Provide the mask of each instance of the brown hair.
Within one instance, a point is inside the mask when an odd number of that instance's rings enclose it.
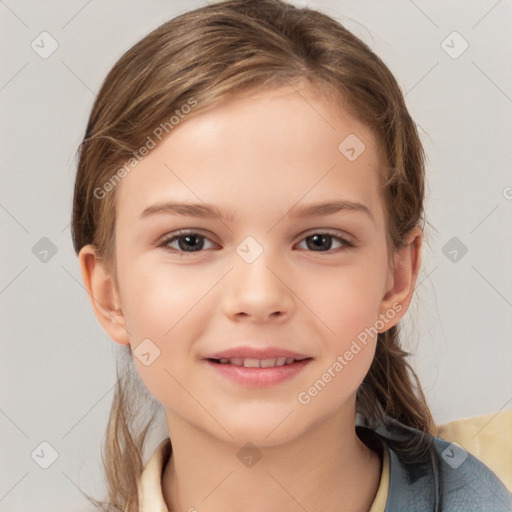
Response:
[[[169,119],[193,100],[195,105],[186,116],[192,116],[249,89],[275,87],[308,81],[329,98],[340,103],[370,128],[379,140],[383,156],[382,193],[387,215],[388,250],[391,256],[403,247],[408,233],[423,222],[424,178],[424,153],[415,125],[407,110],[398,84],[386,65],[365,44],[332,18],[309,8],[298,8],[279,0],[230,0],[212,4],[181,15],[160,26],[127,51],[112,68],[103,83],[92,110],[84,139],[81,145],[74,194],[72,228],[74,247],[77,253],[85,244],[92,244],[115,277],[115,187],[104,187],[124,174],[118,170],[143,147],[159,125],[171,130]],[[416,375],[406,360],[408,354],[400,346],[398,330],[397,325],[378,335],[376,354],[370,369],[357,393],[357,410],[366,425],[375,426],[387,415],[426,434],[434,434],[434,423]],[[108,489],[107,511],[122,510],[138,504],[137,480],[142,470],[142,450],[147,431],[154,417],[139,431],[133,433],[133,394],[128,402],[124,398],[127,387],[136,377],[133,368],[121,376],[118,367],[118,380],[106,434],[104,466]]]

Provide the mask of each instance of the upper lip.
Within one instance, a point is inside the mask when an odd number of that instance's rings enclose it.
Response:
[[[311,357],[307,355],[288,350],[273,347],[259,348],[254,348],[246,346],[244,347],[236,347],[222,351],[213,353],[207,356],[206,359],[229,359],[233,358],[254,359],[262,360],[267,359],[272,359],[282,357],[293,358],[297,360],[307,359]]]

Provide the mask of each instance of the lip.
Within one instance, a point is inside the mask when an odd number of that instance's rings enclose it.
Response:
[[[284,357],[298,359],[306,359],[312,357],[307,355],[284,349],[274,347],[260,348],[255,348],[246,346],[248,347],[237,347],[223,351],[213,353],[205,357],[205,359],[220,359],[227,358],[225,359],[236,358],[269,359],[280,357]]]
[[[219,352],[213,353],[204,359],[207,366],[216,376],[230,381],[242,386],[252,388],[266,388],[280,384],[298,375],[311,362],[313,358],[304,354],[272,347],[264,348],[239,347]],[[282,366],[266,367],[251,367],[237,366],[230,364],[224,364],[213,361],[215,360],[236,358],[261,359],[273,359],[280,357],[284,357],[297,359],[293,363]]]

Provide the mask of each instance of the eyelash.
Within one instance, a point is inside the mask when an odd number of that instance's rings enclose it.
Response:
[[[188,257],[196,253],[202,252],[206,249],[201,249],[197,251],[185,251],[169,247],[170,244],[188,235],[198,235],[198,237],[209,240],[206,236],[193,230],[181,230],[171,235],[166,237],[162,241],[158,243],[158,247],[174,252],[180,253],[180,255]],[[325,251],[309,251],[307,252],[324,253],[329,254],[344,248],[353,248],[357,247],[357,244],[341,236],[337,233],[327,230],[319,230],[321,231],[312,232],[300,240],[301,242],[315,235],[326,235],[342,243],[342,246],[334,249],[329,249]]]

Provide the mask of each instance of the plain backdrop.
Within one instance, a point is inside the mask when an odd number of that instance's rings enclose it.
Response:
[[[6,512],[79,511],[92,509],[79,492],[77,486],[99,498],[103,493],[99,453],[114,388],[116,348],[93,316],[71,244],[70,223],[73,184],[76,167],[75,152],[83,134],[95,94],[109,69],[125,50],[159,24],[182,12],[202,5],[204,1],[170,0],[67,0],[63,1],[0,0],[1,109],[0,272],[1,385],[0,420],[1,435],[0,510]],[[415,356],[413,360],[437,423],[512,408],[512,271],[512,177],[509,166],[512,160],[512,42],[510,35],[512,8],[511,1],[379,0],[313,0],[293,3],[317,8],[337,18],[373,48],[397,76],[428,153],[427,236],[417,294],[405,320],[406,346]],[[166,433],[165,427],[155,430],[147,448],[149,455]]]

